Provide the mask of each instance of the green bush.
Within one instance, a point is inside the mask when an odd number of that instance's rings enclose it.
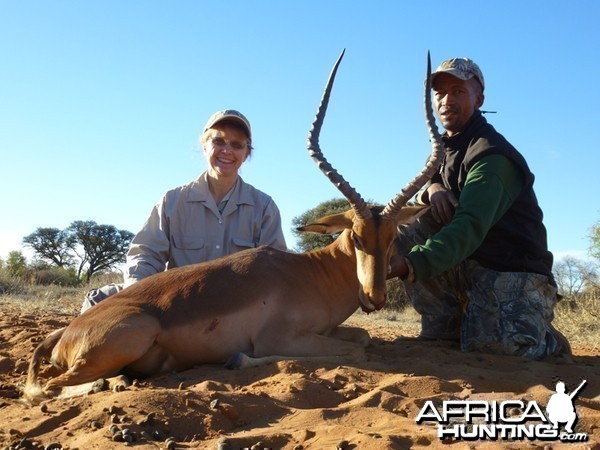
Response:
[[[15,276],[10,274],[6,268],[2,268],[4,269],[0,269],[0,295],[19,294],[24,291],[24,286],[23,281],[19,278]]]
[[[18,277],[22,276],[26,273],[27,267],[27,261],[25,257],[21,251],[11,251],[8,255],[7,259],[5,263],[5,267],[9,274],[13,276]]]

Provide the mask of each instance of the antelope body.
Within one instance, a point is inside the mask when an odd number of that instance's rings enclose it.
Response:
[[[77,385],[122,372],[135,376],[145,376],[186,369],[198,364],[228,362],[231,367],[246,367],[284,359],[315,359],[340,363],[364,360],[368,334],[364,331],[338,327],[360,306],[367,312],[382,308],[385,302],[385,284],[390,257],[395,253],[394,241],[398,224],[412,219],[421,208],[403,206],[436,170],[441,156],[439,136],[435,127],[428,86],[426,90],[426,106],[428,122],[434,142],[434,150],[425,169],[382,210],[367,207],[361,197],[329,164],[322,155],[318,146],[318,139],[333,81],[342,53],[331,74],[309,138],[309,152],[321,169],[349,200],[352,209],[345,213],[326,216],[300,230],[331,234],[343,232],[332,244],[320,250],[303,254],[288,253],[265,247],[240,252],[211,261],[170,270],[146,278],[98,304],[73,320],[67,327],[53,333],[36,348],[30,364],[25,394],[30,399],[57,394],[63,387]],[[42,359],[47,359],[65,371],[41,387],[37,379]]]

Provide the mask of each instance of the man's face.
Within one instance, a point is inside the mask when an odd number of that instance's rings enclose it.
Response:
[[[483,104],[484,96],[475,78],[465,81],[446,73],[440,73],[435,79],[433,88],[434,94],[434,103],[437,114],[448,135],[451,136],[462,131],[473,114]]]

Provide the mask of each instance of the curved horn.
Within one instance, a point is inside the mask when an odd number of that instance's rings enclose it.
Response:
[[[307,146],[310,155],[319,168],[338,189],[350,203],[357,217],[364,219],[371,218],[372,214],[366,203],[361,196],[331,165],[324,156],[321,151],[319,144],[319,136],[326,112],[333,84],[338,67],[345,53],[344,49],[335,64],[331,72],[324,91],[315,119],[309,132]]]
[[[395,220],[400,210],[427,182],[437,171],[442,161],[444,152],[444,146],[434,118],[431,99],[431,65],[430,54],[428,51],[427,70],[427,76],[425,86],[425,101],[426,119],[432,145],[432,152],[425,166],[421,172],[386,205],[381,215],[393,220]]]

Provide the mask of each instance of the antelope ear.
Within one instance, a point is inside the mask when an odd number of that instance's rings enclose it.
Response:
[[[399,213],[397,218],[398,224],[411,224],[428,211],[430,207],[429,205],[418,205],[414,206],[408,206],[402,207]]]
[[[346,229],[351,229],[353,225],[354,212],[350,210],[343,213],[329,215],[321,218],[314,222],[301,227],[298,227],[297,230],[303,232],[312,232],[322,234],[330,234],[328,235],[339,233]]]

